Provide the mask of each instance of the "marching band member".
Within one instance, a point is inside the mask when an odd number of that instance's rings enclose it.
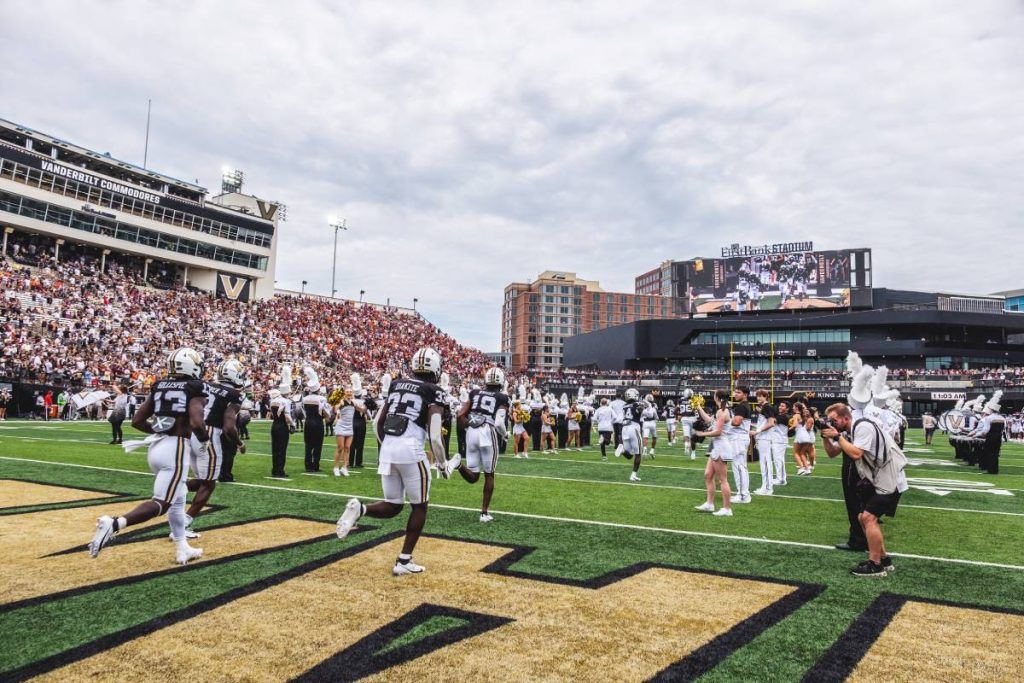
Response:
[[[305,472],[310,473],[319,473],[324,439],[324,419],[332,414],[332,409],[320,392],[321,387],[318,376],[313,368],[307,365],[302,369],[307,379],[306,387],[307,391],[301,402],[304,415],[303,430]]]

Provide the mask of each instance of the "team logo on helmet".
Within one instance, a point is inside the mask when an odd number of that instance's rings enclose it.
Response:
[[[230,384],[236,387],[244,387],[247,381],[247,376],[246,371],[241,362],[236,359],[226,359],[218,367],[216,373],[219,381]]]
[[[191,348],[183,347],[175,350],[168,356],[167,365],[167,370],[170,375],[185,376],[191,377],[194,379],[201,379],[203,375],[204,358],[197,350]]]
[[[493,367],[488,369],[485,375],[485,385],[490,386],[501,386],[504,384],[505,378],[503,370],[498,367]]]
[[[441,369],[441,356],[437,351],[429,347],[421,347],[413,356],[411,362],[412,373],[429,375],[433,377],[435,381],[440,377]]]

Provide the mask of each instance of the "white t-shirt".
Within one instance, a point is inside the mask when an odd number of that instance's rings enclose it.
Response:
[[[623,419],[625,402],[621,399],[616,398],[610,402],[610,408],[612,412],[614,423],[622,423]]]
[[[597,427],[598,431],[605,431],[609,432],[613,431],[613,412],[610,406],[601,406],[594,412],[594,419],[597,423]]]

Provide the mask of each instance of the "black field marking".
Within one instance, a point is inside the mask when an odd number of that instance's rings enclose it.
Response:
[[[458,539],[445,536],[428,535],[432,537],[456,541],[511,548],[510,552],[496,560],[481,571],[505,576],[597,590],[654,568],[797,587],[795,591],[766,607],[660,672],[651,681],[691,681],[710,671],[736,651],[822,593],[826,586],[685,566],[646,562],[638,563],[588,579],[544,576],[510,569],[537,549],[482,541]]]
[[[934,599],[916,598],[911,596],[882,593],[859,615],[833,645],[805,675],[803,683],[839,683],[847,679],[906,603],[912,602],[998,613],[1024,616],[1024,610]]]
[[[451,607],[429,604],[423,604],[334,655],[292,680],[301,683],[314,683],[320,681],[354,681],[378,673],[514,621],[510,618],[466,611]],[[394,640],[433,617],[452,617],[464,620],[469,623],[434,634],[386,652],[375,654]]]
[[[147,499],[147,496],[125,496],[82,500],[4,508],[0,509],[0,516],[8,516],[67,509],[90,507],[111,504],[139,502]]]
[[[101,637],[65,651],[12,670],[0,673],[0,680],[7,682],[23,681],[71,664],[122,644],[195,617],[241,598],[263,591],[338,561],[404,536],[404,532],[396,531],[370,540],[362,544],[348,547],[280,573],[181,608],[136,625]],[[336,536],[331,535],[269,550],[263,550],[223,559],[223,561],[232,561],[283,549],[306,545]],[[360,527],[364,531],[375,527]],[[148,577],[169,572],[157,572]],[[208,566],[212,563],[197,566]]]
[[[205,561],[201,561],[132,576],[66,590],[0,605],[0,614],[85,594],[133,584],[178,572],[191,572],[202,568],[246,559],[264,554],[283,551],[312,544],[332,538],[335,534],[326,534],[321,536],[281,545],[264,548]],[[322,520],[289,515],[277,515],[263,518],[235,522],[223,525],[219,528],[241,525],[252,522],[265,521],[284,518],[305,520],[328,524]],[[378,527],[362,525],[352,531],[350,535],[375,529]]]
[[[110,545],[122,545],[150,540],[168,534],[169,524],[165,522],[147,527],[135,529],[118,535]],[[243,520],[200,528],[196,530],[200,532],[244,524],[250,521],[264,521],[268,519],[276,519],[284,517],[329,523],[323,520],[287,515],[274,515],[250,520]],[[52,557],[84,551],[88,550],[88,543],[83,544],[52,553],[43,557]],[[202,517],[229,508],[222,505],[210,505],[204,508]]]
[[[39,511],[91,506],[110,503],[125,502],[145,498],[136,494],[82,486],[71,486],[64,484],[18,477],[4,477],[0,482],[8,481],[34,484],[56,488],[68,489],[99,493],[110,494],[107,498],[93,498],[31,505],[11,506],[0,508],[0,516],[29,513]]]

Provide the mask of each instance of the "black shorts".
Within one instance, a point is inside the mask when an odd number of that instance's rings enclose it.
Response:
[[[901,495],[899,491],[889,494],[880,494],[876,493],[869,498],[864,507],[864,510],[879,518],[886,515],[894,518]]]
[[[926,437],[930,437],[933,435],[936,430],[935,428],[925,428],[924,430]]]

